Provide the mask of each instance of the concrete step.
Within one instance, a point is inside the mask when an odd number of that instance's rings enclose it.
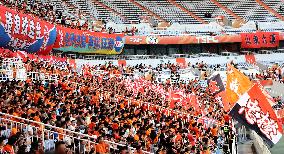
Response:
[[[238,152],[237,150],[238,154],[255,154],[257,153],[253,151],[252,147],[253,143],[251,139],[250,141],[247,141],[243,143],[238,143],[237,146]]]

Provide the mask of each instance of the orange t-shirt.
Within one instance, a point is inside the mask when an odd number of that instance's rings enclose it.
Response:
[[[36,112],[32,109],[28,109],[28,114],[31,115],[29,114],[34,113]]]
[[[7,144],[7,145],[4,146],[2,150],[4,152],[11,154],[15,154],[14,150],[12,146]]]
[[[40,122],[41,122],[40,118],[37,116],[35,116],[34,119],[35,121]]]
[[[108,152],[108,145],[104,143],[100,143],[96,145],[96,152],[100,153],[104,153],[103,154]]]
[[[139,136],[137,134],[134,136],[134,140],[137,141],[139,140]]]
[[[146,131],[146,135],[149,136],[151,132],[151,129],[149,129]]]
[[[182,138],[183,137],[179,134],[178,134],[175,139],[175,142],[179,142]]]
[[[213,136],[217,136],[218,134],[218,129],[217,128],[213,128],[212,127],[211,132]]]
[[[113,129],[116,130],[120,127],[119,126],[117,123],[113,123],[112,126]]]

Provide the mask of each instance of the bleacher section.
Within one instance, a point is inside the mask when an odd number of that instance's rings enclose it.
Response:
[[[76,10],[80,10],[87,18],[92,17],[97,19],[101,19],[107,21],[111,20],[116,22],[131,23],[139,23],[139,17],[144,16],[152,16],[135,3],[136,2],[164,20],[172,23],[176,22],[182,24],[200,24],[201,22],[196,19],[180,8],[172,4],[170,0],[98,0],[95,1],[91,0],[66,0],[62,2],[61,0],[52,0],[48,2],[52,2],[57,10],[64,12],[64,14],[70,17],[76,16]],[[279,17],[277,17],[272,13],[254,0],[218,0],[217,2],[221,5],[229,9],[233,13],[246,21],[272,21],[279,20]],[[208,23],[217,16],[224,16],[231,21],[235,20],[235,17],[223,8],[221,8],[214,3],[213,0],[176,0],[175,2],[179,5],[183,7]],[[282,0],[262,0],[265,4],[282,16],[284,15],[284,11],[281,11],[280,8],[284,3]],[[205,17],[206,12],[212,14],[212,18]],[[118,13],[126,17],[127,21],[116,14]],[[107,9],[98,3],[101,3],[112,9]],[[42,2],[46,2],[46,0],[42,0]],[[157,19],[156,16],[152,18]]]
[[[182,24],[201,23],[195,19],[187,14],[187,13],[183,11],[177,7],[171,4],[169,1],[165,0],[144,0],[142,1],[137,1],[137,2],[145,7],[150,10],[159,15],[164,19],[169,22],[176,22]]]
[[[283,8],[284,9],[284,8],[283,5],[284,6],[284,1],[282,0],[262,0],[263,2],[278,13],[283,16],[284,16],[284,11],[282,11],[281,12],[280,7],[281,5]]]
[[[91,0],[67,0],[62,2],[61,0],[51,0],[51,3],[54,4],[56,10],[62,11],[64,15],[71,17],[77,16],[79,11],[84,14],[84,17],[93,19],[93,18],[106,21],[113,21],[119,23],[126,21],[112,11],[110,11],[104,8],[103,6],[96,2]]]
[[[199,17],[204,19],[205,21],[209,22],[213,19],[209,18],[207,18],[205,17],[205,13],[212,13],[217,11],[218,9],[215,4],[210,1],[190,0],[192,1],[186,0],[187,1],[181,0],[177,0],[176,2],[185,8],[194,13]],[[218,10],[220,10],[219,13],[215,14],[216,15],[226,15],[226,12],[221,9]]]
[[[127,18],[130,23],[139,23],[139,17],[142,16],[150,16],[149,14],[138,7],[132,3],[131,3],[127,0],[117,0],[113,1],[105,0],[98,0],[102,3],[103,3],[109,7],[115,10],[123,15]]]
[[[274,17],[274,16],[270,14],[267,10],[253,0],[224,0],[220,0],[219,3],[225,6],[230,9],[237,15],[241,17],[247,21],[266,21],[266,19],[270,17]],[[228,18],[231,19],[233,18]],[[227,2],[229,1],[229,3]]]

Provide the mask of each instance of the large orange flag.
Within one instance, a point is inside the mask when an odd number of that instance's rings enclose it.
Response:
[[[242,73],[233,66],[230,64],[228,64],[227,67],[227,73],[226,92],[226,100],[230,105],[231,109],[233,107],[238,100],[240,96],[244,94],[246,92],[252,87],[252,83],[249,78]]]

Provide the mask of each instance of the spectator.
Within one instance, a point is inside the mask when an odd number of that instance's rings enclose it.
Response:
[[[67,154],[65,144],[63,141],[58,141],[55,145],[55,154]]]

